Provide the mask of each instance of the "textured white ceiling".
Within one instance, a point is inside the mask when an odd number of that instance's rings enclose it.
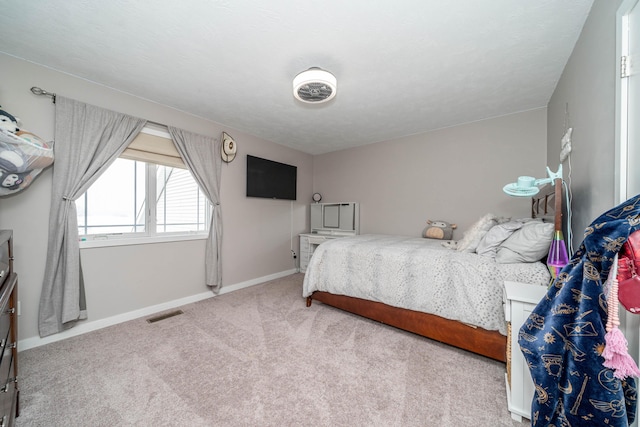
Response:
[[[0,0],[0,51],[215,121],[221,124],[313,155],[546,106],[583,26],[593,0],[398,0],[394,1],[346,0],[303,1],[297,0],[113,0],[103,1],[73,0]],[[293,76],[312,66],[322,67],[338,77],[337,98],[323,105],[306,105],[294,99],[292,91]]]

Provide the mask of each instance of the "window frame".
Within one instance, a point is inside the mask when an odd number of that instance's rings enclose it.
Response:
[[[178,234],[134,237],[128,236],[127,237],[119,236],[106,235],[102,238],[87,240],[79,240],[79,246],[81,249],[88,248],[93,248],[136,245],[162,243],[197,240],[206,240],[208,236],[208,231],[207,234],[196,233],[190,234]],[[104,235],[94,235],[97,236],[102,236]]]
[[[79,234],[79,248],[91,248],[145,244],[198,240],[205,240],[209,237],[211,223],[207,224],[207,229],[200,231],[157,232],[157,202],[156,198],[157,192],[157,167],[162,165],[140,159],[136,159],[144,165],[144,172],[146,176],[145,183],[145,232],[109,233],[87,235]],[[170,134],[165,131],[146,127],[140,132],[168,139],[173,144]],[[210,215],[213,215],[214,206],[207,200],[210,205]],[[149,204],[150,196],[153,200],[153,207]],[[176,168],[175,164],[165,166]],[[120,156],[119,158],[127,158],[127,156]]]

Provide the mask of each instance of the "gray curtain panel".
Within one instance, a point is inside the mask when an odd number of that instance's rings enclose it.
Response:
[[[180,154],[202,190],[213,205],[213,211],[208,238],[206,243],[205,260],[205,274],[206,284],[211,287],[214,292],[218,292],[222,285],[222,263],[221,258],[222,228],[220,198],[220,186],[222,161],[220,153],[221,145],[220,140],[192,133],[169,126],[168,130]]]
[[[86,318],[86,308],[80,262],[76,207],[75,202],[124,150],[142,129],[147,121],[58,96],[56,100],[55,134],[53,178],[48,238],[48,250],[39,309],[39,332],[41,337],[57,333],[74,325],[77,320]]]

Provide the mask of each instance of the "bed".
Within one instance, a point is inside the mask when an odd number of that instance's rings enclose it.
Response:
[[[532,199],[532,219],[504,220],[494,218],[495,223],[487,225],[488,214],[480,219],[458,243],[467,247],[447,248],[443,241],[402,236],[362,235],[331,240],[319,246],[311,258],[303,283],[303,294],[309,307],[313,300],[432,339],[500,361],[506,362],[507,329],[502,303],[505,280],[535,284],[546,286],[550,279],[549,271],[543,262],[526,258],[524,263],[513,251],[514,247],[511,241],[523,244],[523,238],[531,238],[534,226],[539,232],[533,237],[540,240],[540,233],[546,234],[548,240],[531,242],[544,252],[538,259],[544,258],[555,230],[561,230],[561,184],[547,187]]]

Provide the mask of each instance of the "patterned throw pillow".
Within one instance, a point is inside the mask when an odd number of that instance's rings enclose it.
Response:
[[[494,226],[498,224],[498,218],[495,214],[488,213],[481,218],[469,229],[465,232],[463,238],[458,243],[457,250],[463,252],[468,252],[472,253],[476,251],[477,246],[486,233]]]

